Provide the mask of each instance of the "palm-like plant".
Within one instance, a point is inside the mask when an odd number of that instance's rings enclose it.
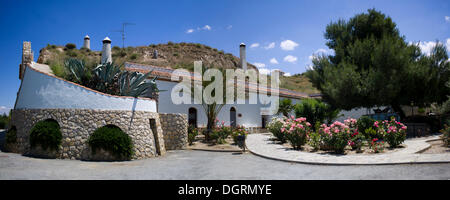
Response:
[[[84,61],[82,60],[71,58],[64,60],[64,65],[66,69],[70,72],[71,77],[70,78],[69,77],[70,81],[76,82],[80,84],[83,84],[85,80],[86,72],[85,68]]]
[[[292,103],[292,100],[290,99],[283,99],[279,104],[279,108],[277,114],[283,114],[283,116],[288,117],[289,113],[294,109],[294,107]]]
[[[157,76],[152,79],[151,81],[145,82],[146,79],[151,75],[152,71],[148,72],[149,73],[143,74],[138,72],[134,72],[124,71],[119,76],[119,80],[118,78],[119,83],[120,95],[125,96],[131,96],[136,97],[140,96],[145,93],[150,94],[147,96],[152,97],[153,92],[159,92],[158,87],[157,89],[156,82]]]
[[[115,65],[112,63],[107,62],[99,65],[94,69],[94,74],[97,80],[97,83],[95,84],[95,88],[100,91],[105,93],[114,94],[118,92],[114,89],[114,85],[117,83],[116,80],[121,72],[120,67]]]

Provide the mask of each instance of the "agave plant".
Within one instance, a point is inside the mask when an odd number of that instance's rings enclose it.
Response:
[[[84,78],[86,74],[84,62],[85,61],[73,58],[69,58],[64,61],[64,65],[66,69],[70,72],[71,76],[70,78],[74,78],[70,81],[76,82],[82,84],[83,82],[83,78]]]
[[[130,96],[137,97],[142,95],[146,93],[151,95],[147,95],[150,97],[153,92],[159,92],[159,91],[156,85],[156,79],[159,77],[155,77],[150,81],[146,82],[145,80],[151,75],[152,71],[148,72],[149,73],[144,74],[137,72],[133,72],[125,71],[120,74],[119,78],[118,82],[119,80],[120,95],[125,96]]]
[[[113,88],[114,88],[115,81],[116,79],[119,75],[121,71],[119,66],[117,66],[112,63],[107,62],[99,65],[94,69],[94,73],[97,80],[95,87],[97,90],[111,94],[111,93],[115,93]]]

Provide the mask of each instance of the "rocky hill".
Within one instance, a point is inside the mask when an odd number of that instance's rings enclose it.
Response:
[[[182,68],[193,69],[193,61],[202,60],[204,65],[220,68],[239,68],[239,58],[231,54],[205,45],[192,43],[174,43],[170,42],[166,44],[153,44],[148,46],[130,47],[123,49],[119,47],[115,46],[112,49],[112,56],[115,63],[120,64],[126,61],[163,67]],[[62,58],[71,57],[75,57],[87,60],[90,62],[100,61],[101,53],[100,51],[91,51],[74,49],[70,49],[63,46],[49,45],[41,50],[38,60],[38,63],[42,63],[51,64],[52,62],[56,62]],[[156,60],[154,57],[154,50],[157,50],[158,54]],[[257,69],[254,65],[248,64],[249,68]]]
[[[194,43],[174,43],[170,42],[166,44],[154,44],[147,46],[121,48],[115,45],[112,49],[112,57],[114,62],[120,65],[126,62],[130,62],[153,65],[162,67],[183,68],[192,71],[194,61],[200,60],[203,61],[203,65],[219,68],[240,68],[240,59],[232,54],[202,44]],[[48,64],[56,75],[62,73],[64,60],[70,57],[76,58],[84,60],[88,67],[95,67],[100,61],[101,55],[101,51],[92,51],[84,49],[78,49],[72,44],[67,44],[66,46],[48,45],[44,48],[40,50],[39,57],[37,63]],[[281,77],[281,87],[296,91],[308,93],[319,93],[316,90],[305,76],[299,74],[289,77]],[[248,68],[259,70],[253,65],[248,63]],[[154,57],[154,49],[159,53],[156,59]]]

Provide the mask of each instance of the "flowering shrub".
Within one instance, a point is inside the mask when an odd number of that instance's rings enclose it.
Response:
[[[312,148],[313,146],[314,151],[316,151],[320,149],[321,141],[321,135],[317,132],[311,132],[308,136],[308,143]]]
[[[276,139],[283,143],[287,142],[286,141],[286,138],[284,133],[281,132],[281,128],[282,128],[286,119],[285,117],[281,118],[272,118],[271,122],[269,122],[268,127],[267,125],[269,131],[273,134]]]
[[[233,129],[231,134],[232,134],[233,139],[234,143],[237,143],[237,138],[238,136],[242,136],[242,135],[246,136],[248,135],[248,131],[246,130],[244,126],[238,126],[234,129]]]
[[[215,140],[218,144],[222,144],[226,143],[225,139],[232,134],[232,128],[229,126],[225,126],[224,124],[226,123],[223,121],[213,129],[210,138],[211,136],[211,139]],[[217,119],[216,121],[218,122]]]
[[[401,123],[396,121],[395,118],[391,118],[391,120],[389,121],[385,120],[380,123],[378,121],[374,123],[374,126],[378,128],[378,132],[382,134],[384,139],[385,140],[386,140],[389,145],[394,148],[403,143],[406,138],[406,129],[408,128]]]
[[[350,127],[338,121],[336,121],[328,127],[326,124],[322,124],[320,129],[319,130],[325,149],[328,149],[333,150],[337,153],[343,153],[345,148],[349,143],[351,132]]]
[[[376,138],[375,138],[371,140],[369,144],[370,147],[374,153],[378,153],[383,151],[384,149],[384,141],[380,141]]]
[[[195,139],[199,132],[198,129],[191,125],[188,128],[188,141],[189,145],[192,145],[195,140]]]
[[[346,120],[344,120],[344,124],[350,129],[350,138],[348,141],[348,145],[352,147],[353,150],[358,149],[356,150],[361,150],[361,148],[363,144],[364,138],[363,134],[360,134],[358,128],[358,123],[356,119],[350,118]]]
[[[295,119],[292,115],[291,118],[285,120],[285,121],[281,129],[281,132],[285,134],[287,141],[289,141],[293,148],[297,150],[301,148],[301,146],[305,144],[306,142],[311,129],[311,124],[305,120],[307,119],[303,117]]]

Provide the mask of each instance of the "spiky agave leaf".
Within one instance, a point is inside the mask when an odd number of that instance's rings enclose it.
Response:
[[[82,83],[83,79],[84,75],[85,77],[85,72],[84,61],[77,59],[73,58],[69,58],[64,61],[64,65],[65,67],[71,74],[75,79],[76,80],[71,80],[78,83]]]
[[[136,97],[140,96],[145,93],[151,88],[156,87],[156,82],[145,82],[146,79],[151,75],[152,71],[148,72],[149,73],[144,74],[137,72],[130,72],[126,71],[121,73],[119,80],[120,94],[124,96],[131,96]]]
[[[108,62],[108,63],[101,64],[97,66],[94,70],[95,75],[99,81],[96,85],[96,88],[100,90],[100,91],[107,92],[108,87],[114,84],[115,77],[119,75],[121,71],[120,67]]]

